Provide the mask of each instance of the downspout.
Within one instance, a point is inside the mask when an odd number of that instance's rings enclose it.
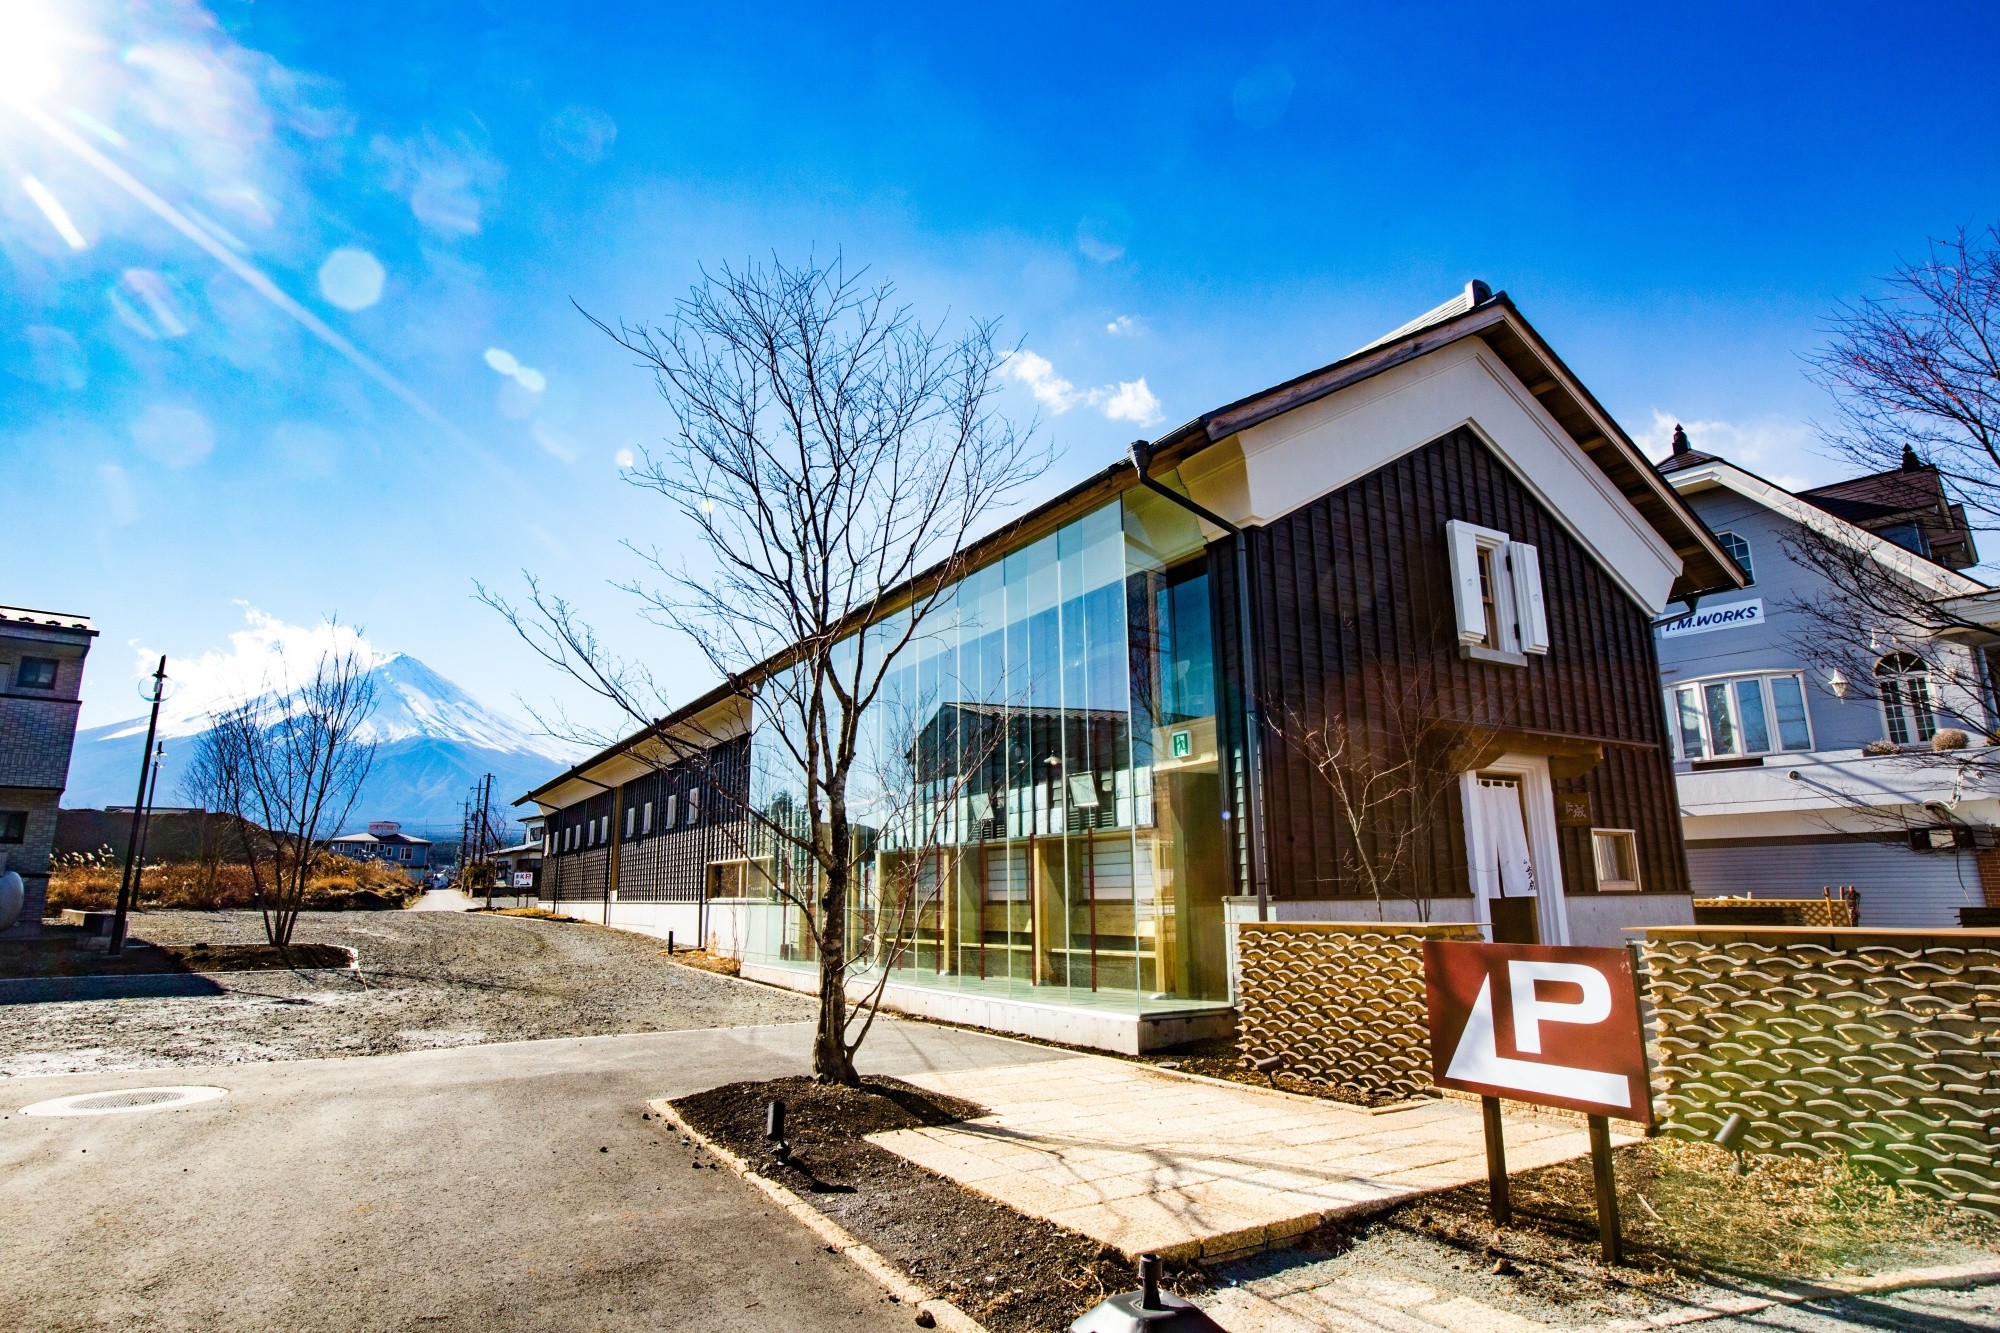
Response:
[[[1257,921],[1269,920],[1268,886],[1265,867],[1265,832],[1262,814],[1261,711],[1258,700],[1252,634],[1251,600],[1248,573],[1249,554],[1247,531],[1149,476],[1151,444],[1144,440],[1134,440],[1129,450],[1140,484],[1235,538],[1235,577],[1239,625],[1240,674],[1243,683],[1245,722],[1245,788],[1248,807],[1250,871],[1257,902]]]

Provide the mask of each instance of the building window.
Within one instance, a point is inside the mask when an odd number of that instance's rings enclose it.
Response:
[[[1755,578],[1750,547],[1746,539],[1731,531],[1724,531],[1717,534],[1719,544],[1737,562],[1745,576],[1745,586],[1754,586]]]
[[[677,810],[677,796],[671,794],[666,797],[664,811],[664,827],[669,829],[675,826]]]
[[[689,790],[687,797],[686,822],[691,827],[699,821],[700,805],[700,789]]]
[[[36,657],[25,657],[20,660],[15,673],[16,688],[50,690],[56,687],[58,664],[56,660]]]
[[[1929,674],[1920,658],[1906,651],[1883,656],[1874,668],[1889,740],[1898,745],[1918,744],[1930,741],[1937,731]]]
[[[634,838],[636,830],[637,807],[628,806],[625,811],[624,836],[627,841]]]
[[[1628,830],[1592,829],[1592,840],[1598,889],[1607,892],[1637,892],[1640,888],[1635,832]]]
[[[0,811],[0,845],[20,845],[25,843],[26,835],[27,813],[22,811]]]
[[[1508,534],[1455,519],[1446,524],[1454,588],[1454,603],[1460,642],[1466,647],[1513,654],[1543,654],[1550,646],[1537,547],[1509,539]]]
[[[640,830],[642,836],[650,835],[653,827],[653,819],[654,803],[649,801],[644,803]]]
[[[1806,751],[1813,748],[1801,676],[1797,673],[1721,677],[1678,684],[1667,692],[1668,723],[1681,759],[1693,760],[1744,757],[1786,751]]]

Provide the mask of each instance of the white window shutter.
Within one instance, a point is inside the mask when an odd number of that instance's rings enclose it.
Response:
[[[1453,585],[1453,595],[1458,634],[1462,643],[1477,644],[1485,639],[1485,616],[1481,596],[1477,544],[1480,527],[1460,520],[1451,520],[1446,523]]]
[[[1514,594],[1521,651],[1536,654],[1546,653],[1550,646],[1538,552],[1533,545],[1511,541],[1506,548]]]

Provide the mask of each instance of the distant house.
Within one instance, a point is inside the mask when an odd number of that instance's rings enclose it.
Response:
[[[402,833],[399,822],[391,821],[376,821],[369,824],[366,831],[341,835],[328,840],[327,847],[338,854],[359,861],[373,861],[393,865],[415,879],[422,879],[427,871],[432,844],[429,840]]]
[[[496,888],[510,893],[532,895],[538,886],[544,850],[538,834],[532,840],[496,850],[490,854],[496,869]]]
[[[1712,454],[1696,450],[1677,427],[1672,454],[1659,470],[1738,562],[1749,581],[1743,592],[1701,601],[1658,622],[1658,654],[1692,887],[1698,896],[1814,898],[1849,885],[1859,892],[1859,925],[1946,928],[1959,924],[1958,908],[2000,904],[2000,793],[1945,755],[1931,762],[1932,741],[1954,713],[1974,723],[1992,715],[1993,698],[1954,698],[1906,645],[1884,639],[1869,682],[1857,683],[1806,660],[1817,622],[1798,608],[1838,596],[1824,574],[1798,558],[1797,536],[1807,530],[1839,543],[1937,602],[1985,598],[1988,588],[1960,572],[1979,559],[1962,509],[1950,502],[1937,471],[1912,457],[1899,469],[1795,493]],[[1979,650],[1944,643],[1932,655]]]
[[[19,919],[7,933],[10,937],[38,934],[44,906],[59,804],[66,781],[76,729],[84,661],[97,632],[86,617],[0,606],[0,874],[19,873],[26,895]]]

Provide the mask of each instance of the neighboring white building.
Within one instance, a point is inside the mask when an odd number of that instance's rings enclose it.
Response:
[[[1656,634],[1692,886],[1698,896],[1814,897],[1850,885],[1859,892],[1859,924],[1886,927],[1956,927],[1959,909],[2000,903],[2000,796],[1985,764],[1965,766],[1929,749],[1945,704],[1937,682],[1887,644],[1875,668],[1878,688],[1858,690],[1846,678],[1820,679],[1800,644],[1814,622],[1791,607],[1826,593],[1821,573],[1788,555],[1786,537],[1802,526],[1847,542],[1937,599],[1981,598],[1991,590],[1959,571],[1977,560],[1962,513],[1950,504],[1934,470],[1918,465],[1796,494],[1715,456],[1693,450],[1677,427],[1674,452],[1660,470],[1752,578],[1741,593],[1706,600],[1659,623]],[[1994,704],[1989,698],[1949,700],[1956,716],[1984,718]]]
[[[431,841],[403,834],[399,823],[392,821],[376,821],[369,824],[366,831],[341,835],[328,840],[328,849],[354,860],[375,861],[390,864],[416,879],[423,879],[428,867]]]

